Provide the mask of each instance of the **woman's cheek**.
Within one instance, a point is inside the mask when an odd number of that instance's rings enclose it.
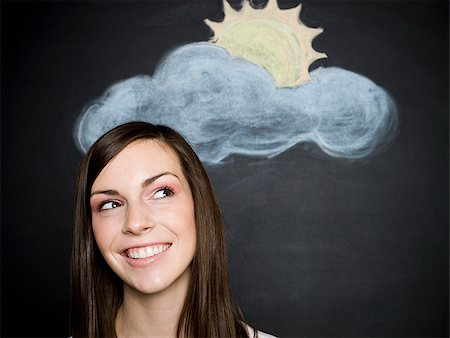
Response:
[[[93,216],[93,230],[95,239],[100,250],[108,248],[114,243],[114,239],[117,235],[117,233],[121,231],[119,227],[117,218],[113,217],[97,217]]]

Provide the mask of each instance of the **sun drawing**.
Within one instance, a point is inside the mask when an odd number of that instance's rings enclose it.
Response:
[[[324,30],[320,28],[311,28],[304,25],[300,20],[299,16],[301,9],[301,5],[290,9],[279,9],[276,0],[269,0],[263,9],[254,9],[251,5],[249,0],[244,0],[242,10],[236,11],[230,6],[227,1],[223,0],[225,18],[222,22],[214,22],[206,19],[205,23],[213,30],[214,36],[209,40],[224,48],[233,56],[240,57],[263,67],[271,73],[277,87],[294,87],[307,81],[311,78],[308,71],[311,64],[317,59],[326,58],[326,54],[315,51],[312,46],[312,40]]]

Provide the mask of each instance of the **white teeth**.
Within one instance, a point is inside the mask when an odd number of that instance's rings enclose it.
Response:
[[[154,255],[154,251],[152,247],[147,247],[145,251],[146,251],[146,256],[149,257],[147,256],[152,256]]]
[[[161,253],[166,250],[172,245],[170,244],[163,244],[165,245],[150,246],[143,248],[129,249],[127,252],[128,257],[135,259],[139,259],[151,257]]]

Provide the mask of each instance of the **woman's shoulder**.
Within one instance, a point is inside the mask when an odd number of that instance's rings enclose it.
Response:
[[[255,336],[255,330],[251,327],[248,325],[246,325],[246,329],[250,338],[256,337],[259,338],[276,338],[276,337],[270,334],[263,332],[259,330],[256,330],[256,334],[257,333]]]

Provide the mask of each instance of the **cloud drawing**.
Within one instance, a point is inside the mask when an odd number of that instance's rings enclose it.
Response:
[[[397,117],[395,103],[386,91],[365,77],[339,68],[319,68],[311,72],[312,80],[293,88],[278,88],[274,86],[272,75],[262,67],[240,58],[233,57],[223,48],[207,42],[200,42],[182,46],[166,56],[152,75],[139,75],[114,84],[100,97],[85,108],[79,118],[75,128],[75,140],[81,150],[86,151],[102,134],[116,126],[131,121],[145,121],[155,124],[163,124],[173,127],[185,136],[205,164],[218,164],[234,153],[251,156],[272,157],[301,142],[313,142],[329,156],[353,159],[364,158],[391,140],[397,128]]]

